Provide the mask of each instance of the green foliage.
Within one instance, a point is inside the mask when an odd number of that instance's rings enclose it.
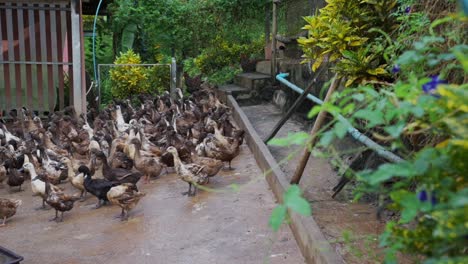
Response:
[[[156,93],[165,90],[169,87],[170,79],[170,71],[168,66],[157,66],[148,68],[143,66],[133,66],[129,65],[127,66],[121,66],[113,67],[110,71],[110,78],[112,85],[111,94],[118,98],[127,98],[135,94],[144,93]],[[141,57],[132,50],[128,50],[127,52],[123,53],[116,59],[115,63],[116,65],[123,64],[141,64]]]
[[[138,52],[147,53],[149,58],[153,58],[154,46],[159,45],[166,55],[174,55],[184,58],[197,56],[202,49],[209,47],[212,39],[219,35],[232,41],[244,43],[248,43],[262,31],[262,16],[258,16],[258,10],[262,10],[265,6],[266,2],[262,0],[237,0],[231,1],[225,0],[203,1],[167,0],[144,0],[140,1],[126,0],[116,0],[111,5],[111,11],[113,15],[113,29],[119,37],[126,26],[133,23],[138,26],[138,37],[143,45]]]
[[[396,211],[399,217],[398,221],[389,221],[380,239],[380,245],[385,248],[385,263],[397,263],[398,252],[406,253],[425,263],[464,263],[468,260],[466,256],[468,231],[468,165],[465,160],[468,153],[468,74],[467,19],[461,15],[449,15],[431,22],[426,13],[413,10],[404,13],[405,8],[412,9],[408,4],[414,4],[420,11],[433,6],[428,2],[418,5],[419,1],[401,0],[397,11],[391,14],[391,21],[396,20],[401,26],[389,32],[378,27],[370,28],[364,33],[356,23],[365,27],[369,14],[361,10],[362,17],[354,20],[351,6],[355,4],[356,10],[370,3],[375,4],[383,1],[352,1],[346,2],[329,0],[328,11],[322,11],[319,15],[307,18],[310,37],[301,41],[308,59],[315,60],[314,70],[320,65],[325,57],[336,62],[335,70],[348,80],[347,86],[362,83],[353,89],[348,89],[335,93],[330,103],[312,108],[308,116],[312,117],[325,110],[335,117],[329,128],[321,130],[318,147],[312,151],[329,158],[325,150],[335,149],[331,145],[334,139],[344,137],[350,125],[336,118],[338,114],[345,116],[352,125],[406,160],[397,164],[385,163],[377,168],[355,172],[357,183],[355,191],[357,201],[365,194],[377,194],[386,205],[386,209]],[[395,82],[391,83],[378,81],[387,73],[387,65],[399,65],[394,73]],[[302,135],[290,135],[285,139],[275,139],[272,143],[282,146],[293,144],[295,139]],[[333,24],[333,19],[339,19],[339,12],[347,13],[347,20],[340,24]],[[352,46],[351,37],[345,43],[344,37],[357,36],[352,40],[363,41],[362,45]],[[325,13],[338,7],[335,18]],[[282,215],[283,209],[276,209],[277,221]],[[334,33],[331,29],[341,29]]]
[[[289,133],[287,137],[285,138],[275,138],[271,139],[268,143],[268,145],[277,146],[301,145],[304,145],[309,138],[309,134],[308,134],[304,132],[298,132],[296,133]]]
[[[311,215],[311,210],[309,202],[302,197],[302,192],[297,185],[291,185],[288,189],[284,195],[284,203],[279,205],[273,209],[272,214],[270,218],[269,223],[273,230],[275,231],[279,230],[280,226],[285,220],[289,209],[302,215],[309,216]]]
[[[107,27],[109,23],[108,23],[106,19],[100,18],[97,22],[96,37],[95,41],[96,61],[102,64],[111,64],[114,60],[114,56],[112,46],[112,38],[109,30]],[[85,62],[86,72],[87,72],[94,77],[93,53],[92,50],[92,38],[87,36],[84,40],[85,54]],[[92,31],[93,28],[94,16],[83,16],[83,18],[86,30]]]
[[[373,137],[382,142],[391,142],[390,146],[407,160],[396,164],[383,164],[375,170],[368,170],[357,173],[359,187],[356,194],[360,197],[364,193],[374,193],[389,197],[391,201],[387,208],[401,212],[399,222],[388,222],[386,230],[381,238],[381,246],[387,247],[386,262],[395,263],[395,252],[400,251],[425,257],[427,263],[433,263],[443,259],[455,263],[466,254],[466,238],[468,234],[468,205],[466,197],[468,186],[468,166],[465,161],[468,154],[468,83],[455,83],[466,79],[466,55],[467,48],[465,43],[455,43],[449,48],[440,46],[446,42],[442,36],[421,36],[414,44],[414,48],[403,53],[397,60],[401,68],[400,79],[386,89],[376,90],[371,86],[360,86],[352,90],[346,90],[335,95],[332,104],[337,105],[340,113],[348,117],[352,124],[362,131],[371,131]],[[440,69],[440,76],[428,78],[429,73],[434,75],[434,69]],[[333,137],[337,134],[326,132],[321,137]],[[441,80],[448,77],[453,81],[448,84]],[[324,145],[330,144],[331,140],[327,139]]]
[[[229,42],[218,35],[211,43],[211,46],[203,50],[200,55],[195,58],[188,59],[184,61],[184,70],[192,77],[201,74],[209,83],[218,85],[230,82],[237,74],[241,72],[239,66],[242,54],[254,57],[262,52],[263,48],[263,42],[261,36],[248,44],[241,44],[234,42]]]
[[[260,53],[263,48],[263,43],[260,38],[253,42],[249,44],[241,44],[229,42],[222,38],[223,37],[218,36],[212,41],[212,45],[208,48],[204,49],[202,53],[198,56],[194,60],[197,67],[203,75],[208,75],[212,74],[222,68],[229,66],[235,66],[239,65],[241,56],[243,54],[254,55]]]
[[[237,66],[226,66],[217,71],[215,71],[211,74],[206,77],[205,80],[209,83],[215,85],[222,85],[231,82],[237,74],[241,73],[243,71]]]
[[[190,76],[193,77],[200,75],[201,75],[201,70],[197,66],[194,58],[190,58],[183,61],[184,68],[183,66],[184,71]]]
[[[326,6],[320,10],[318,15],[305,18],[307,25],[303,28],[309,31],[308,37],[299,39],[299,43],[303,48],[306,61],[313,61],[312,70],[315,71],[325,61],[336,62],[335,71],[348,78],[346,86],[362,83],[388,77],[388,73],[385,69],[386,65],[383,55],[385,47],[392,43],[382,44],[386,39],[382,40],[381,36],[386,37],[386,33],[392,30],[396,24],[392,15],[397,2],[393,0],[366,0],[360,1],[328,0]]]

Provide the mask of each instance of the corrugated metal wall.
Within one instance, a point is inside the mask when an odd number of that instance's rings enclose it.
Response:
[[[52,4],[44,3],[18,3],[0,0],[0,112],[24,106],[37,111],[52,111],[57,108],[61,109],[72,102],[71,93],[73,79],[72,64],[70,8],[69,1],[56,1]]]

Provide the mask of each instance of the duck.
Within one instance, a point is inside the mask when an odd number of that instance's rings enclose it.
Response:
[[[198,154],[204,156],[217,159],[229,163],[229,170],[233,169],[231,166],[231,161],[240,153],[240,148],[241,140],[243,136],[234,138],[230,137],[223,136],[217,126],[216,122],[212,120],[207,124],[214,127],[215,132],[214,136],[213,134],[208,135],[198,147],[199,151]]]
[[[107,160],[105,156],[102,152],[97,152],[95,155],[95,159],[99,160],[102,164],[102,173],[104,177],[105,178],[110,181],[116,181],[120,183],[125,183],[127,182],[135,184],[138,182],[143,175],[141,172],[135,172],[130,170],[119,168],[112,168],[108,165]]]
[[[171,146],[167,148],[168,152],[172,154],[174,161],[174,165],[176,172],[181,179],[189,184],[189,190],[182,195],[195,196],[197,192],[197,185],[207,184],[208,180],[208,175],[203,171],[204,167],[197,164],[192,163],[188,164],[183,164],[179,157],[176,147]],[[194,186],[194,190],[191,193],[192,185]]]
[[[78,197],[77,197],[65,194],[63,191],[52,188],[51,189],[51,185],[47,183],[46,186],[46,195],[47,193],[46,203],[55,209],[55,216],[51,221],[63,222],[63,216],[64,212],[69,211],[73,208],[74,204],[74,202],[78,200],[80,198]],[[59,210],[61,212],[61,216],[59,221],[58,214]]]
[[[6,168],[8,177],[7,182],[7,183],[10,187],[19,187],[18,192],[22,191],[21,189],[23,182],[24,184],[25,179],[24,175],[18,170],[16,168],[12,168],[8,167]]]
[[[117,127],[118,132],[126,132],[131,126],[127,123],[125,121],[123,117],[121,107],[120,105],[116,105],[115,110],[115,119]]]
[[[97,209],[101,207],[104,204],[109,201],[107,195],[107,194],[112,187],[119,185],[119,183],[114,181],[114,182],[109,181],[105,179],[92,179],[91,172],[89,168],[85,165],[81,165],[78,170],[78,173],[83,173],[84,177],[84,184],[85,190],[95,196],[99,200],[95,207]]]
[[[62,171],[66,168],[59,162],[57,162],[50,159],[46,152],[42,152],[43,154],[42,163],[42,167],[50,182],[54,184],[60,184],[63,179],[62,176]]]
[[[61,148],[52,142],[51,138],[53,138],[53,136],[51,132],[50,131],[46,131],[46,132],[41,135],[43,135],[42,139],[44,143],[45,148],[51,150],[56,154],[66,156],[68,153],[68,151]]]
[[[122,210],[120,215],[121,221],[128,220],[129,215],[129,211],[133,209],[137,205],[141,198],[147,194],[138,190],[135,185],[131,183],[123,183],[123,184],[113,187],[107,192],[107,197],[110,202],[115,205],[119,206]]]
[[[203,168],[202,172],[206,173],[209,178],[208,179],[208,183],[210,177],[216,176],[219,172],[224,166],[223,161],[212,158],[199,156],[196,152],[192,152],[192,162],[201,166],[203,166]]]
[[[63,190],[56,186],[45,181],[43,175],[37,175],[35,168],[33,164],[29,162],[26,162],[23,166],[24,171],[28,172],[31,178],[31,189],[33,196],[40,196],[42,199],[42,209],[45,209],[46,207],[45,205],[47,197],[46,189],[46,185],[49,185],[49,188],[53,189],[55,191],[59,191]]]
[[[3,182],[7,177],[7,172],[5,167],[2,163],[0,166],[0,187],[3,187]]]
[[[131,157],[134,161],[135,168],[144,174],[145,178],[145,182],[149,182],[150,177],[157,177],[161,174],[163,167],[162,163],[160,162],[159,157],[147,156],[143,156],[141,153],[141,142],[135,138],[130,143],[130,152]]]
[[[80,173],[80,172],[75,173],[75,171],[72,165],[72,161],[68,158],[64,156],[61,160],[66,166],[67,164],[67,176],[72,186],[79,190],[81,192],[80,197],[82,201],[85,199],[86,195],[86,190],[84,186],[84,173]]]
[[[22,200],[12,199],[0,198],[0,218],[3,220],[1,226],[0,224],[0,228],[6,225],[6,220],[11,217],[15,215],[18,207],[22,204]]]

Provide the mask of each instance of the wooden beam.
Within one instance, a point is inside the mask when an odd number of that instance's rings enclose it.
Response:
[[[324,124],[325,118],[328,112],[322,109],[319,113],[316,119],[313,127],[310,133],[310,139],[305,148],[303,154],[295,172],[290,182],[292,184],[298,184],[302,177],[303,173],[308,161],[313,147],[317,139],[317,135],[323,124]],[[326,96],[324,100],[324,104],[328,103],[331,99],[332,95],[341,82],[341,77],[340,79],[336,73],[334,79],[330,87],[327,92]]]
[[[272,17],[273,21],[272,22],[272,37],[271,48],[272,52],[271,65],[272,84],[276,82],[276,73],[277,61],[276,63],[277,55],[277,42],[276,37],[278,29],[277,22],[277,8],[279,4],[279,0],[273,0],[273,6]]]
[[[80,0],[70,0],[71,8],[71,16],[72,52],[72,56],[73,64],[72,68],[73,72],[73,105],[78,116],[79,115],[84,112],[83,106],[86,99],[83,91],[83,87],[82,70],[84,66],[82,63],[82,46],[81,37],[80,14]]]

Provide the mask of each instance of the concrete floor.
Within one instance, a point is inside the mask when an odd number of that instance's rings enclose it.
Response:
[[[304,195],[311,203],[313,216],[323,233],[337,253],[341,254],[347,263],[375,263],[375,256],[378,243],[376,236],[382,232],[385,224],[376,219],[376,207],[363,203],[353,203],[347,199],[341,200],[331,198],[333,188],[337,183],[339,178],[327,160],[311,157],[307,165],[300,183],[300,187],[304,191]],[[265,138],[284,114],[273,104],[266,103],[259,105],[253,105],[241,107],[261,138]],[[292,146],[286,147],[268,146],[271,152],[288,178],[289,180],[295,171],[303,151],[303,146]],[[288,133],[292,133],[301,131],[310,132],[311,127],[293,116],[280,130],[276,137],[286,137]],[[350,242],[344,242],[343,238],[344,231],[350,234]],[[296,153],[290,160],[281,164],[291,153]]]
[[[211,264],[222,263],[261,263],[286,264],[305,263],[303,258],[289,228],[285,225],[275,234],[267,225],[271,211],[275,205],[274,197],[263,179],[252,155],[245,144],[239,156],[233,161],[234,171],[224,172],[212,179],[208,187],[226,191],[221,193],[202,191],[194,198],[180,195],[189,186],[177,178],[175,174],[164,175],[147,185],[140,185],[140,189],[147,193],[138,206],[132,211],[128,223],[112,218],[121,212],[117,206],[106,206],[96,210],[92,208],[96,202],[96,198],[90,196],[84,203],[77,202],[73,210],[65,214],[64,223],[57,223],[47,221],[54,216],[54,210],[34,210],[41,205],[40,198],[31,196],[29,180],[24,185],[26,192],[10,193],[7,187],[0,190],[0,197],[22,199],[23,203],[16,215],[7,222],[7,226],[0,229],[0,245],[22,255],[25,259],[24,263],[94,263],[153,263],[160,264],[207,263]],[[240,186],[239,192],[233,192],[229,185],[234,183]],[[73,192],[68,182],[61,185]]]

